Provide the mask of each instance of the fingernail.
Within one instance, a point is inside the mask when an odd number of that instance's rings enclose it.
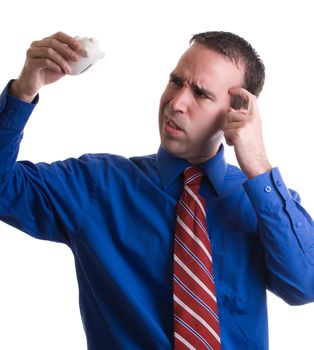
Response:
[[[80,56],[76,54],[73,53],[71,56],[71,59],[74,61],[79,61],[80,60]]]

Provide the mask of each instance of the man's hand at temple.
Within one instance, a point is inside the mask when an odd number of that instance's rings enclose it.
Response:
[[[234,146],[236,157],[239,165],[248,178],[252,178],[273,169],[267,158],[262,132],[262,122],[259,114],[256,95],[255,96],[243,88],[233,88],[228,91],[232,99],[235,98],[242,100],[242,106],[237,109],[231,107],[226,115],[223,129],[226,142],[229,146]]]

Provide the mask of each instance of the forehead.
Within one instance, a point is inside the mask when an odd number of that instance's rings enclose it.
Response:
[[[244,65],[240,63],[236,64],[221,54],[213,50],[206,47],[205,45],[196,43],[190,46],[183,54],[179,60],[174,72],[191,83],[203,85],[206,87],[208,84],[223,88],[228,88],[242,85],[244,77]]]

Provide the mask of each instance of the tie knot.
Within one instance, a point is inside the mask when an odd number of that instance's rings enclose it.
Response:
[[[202,178],[204,175],[203,169],[193,166],[190,167],[186,168],[184,172],[184,185],[193,186],[200,186]]]

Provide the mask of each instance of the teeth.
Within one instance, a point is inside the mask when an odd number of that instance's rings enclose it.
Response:
[[[176,129],[177,129],[177,127],[171,120],[169,124],[171,125],[169,126],[171,126]]]
[[[175,123],[168,118],[167,119],[167,123],[173,128],[178,129],[178,128]]]

